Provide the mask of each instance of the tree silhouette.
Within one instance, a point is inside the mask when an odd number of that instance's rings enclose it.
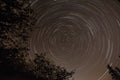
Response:
[[[32,25],[33,27],[34,21],[32,15],[33,15],[33,11],[30,6],[30,0],[0,0],[0,63],[1,71],[2,71],[4,67],[5,69],[3,70],[8,71],[12,71],[12,73],[17,66],[18,69],[18,65],[21,69],[24,63],[26,63],[25,60],[26,55],[28,55],[28,45],[29,35],[32,30]],[[15,68],[10,68],[13,67]],[[12,66],[13,65],[15,66]]]
[[[116,67],[114,70],[111,66],[108,65],[107,67],[109,71],[109,73],[112,77],[113,80],[120,80],[120,72],[119,68]]]
[[[28,55],[28,45],[29,35],[33,28],[32,27],[34,23],[34,20],[32,16],[33,15],[33,11],[30,6],[30,0],[0,0],[0,62],[1,72],[5,67],[5,71],[13,71],[13,69],[17,67],[16,66],[22,68],[23,64],[26,63],[25,60],[26,55]],[[15,67],[13,68],[10,67]],[[13,64],[14,66],[12,66]]]
[[[71,78],[74,72],[72,71],[68,71],[63,67],[58,66],[51,62],[50,61],[46,56],[45,54],[41,53],[42,54],[37,55],[39,54],[36,54],[35,59],[33,61],[33,65],[34,65],[31,71],[35,74],[33,75],[36,75],[37,79],[40,80],[69,80],[70,76]]]
[[[109,74],[111,75],[113,80],[120,80],[120,69],[117,67],[116,66],[114,70],[110,65],[107,65],[108,71],[109,69]],[[120,59],[120,56],[119,57]]]
[[[0,47],[9,48],[15,48],[24,47],[28,46],[24,44],[27,44],[27,40],[29,36],[28,33],[30,33],[32,29],[33,23],[34,23],[32,15],[33,15],[33,12],[30,6],[30,0],[0,0]]]
[[[36,20],[33,17],[34,12],[30,6],[31,2],[30,0],[0,0],[0,74],[11,75],[19,74],[23,75],[24,74],[29,75],[34,77],[34,80],[69,80],[70,76],[71,77],[74,72],[70,71],[70,72],[68,71],[63,67],[58,66],[50,61],[44,54],[40,53],[39,55],[37,54],[35,55],[33,60],[29,59],[28,54],[29,56],[29,40],[31,31],[34,29],[33,25],[34,25]]]

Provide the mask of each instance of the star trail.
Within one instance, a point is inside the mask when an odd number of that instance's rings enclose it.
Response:
[[[114,66],[120,66],[119,60],[120,50],[120,3],[119,3],[115,0],[35,0],[31,6],[32,6],[36,13],[35,16],[37,19],[37,21],[35,25],[36,30],[33,32],[30,43],[31,51],[31,53],[37,53],[46,52],[50,58],[52,60],[57,64],[64,66],[70,70],[74,70],[76,71],[73,77],[74,77],[75,80],[110,80],[107,70],[106,65],[110,64]]]

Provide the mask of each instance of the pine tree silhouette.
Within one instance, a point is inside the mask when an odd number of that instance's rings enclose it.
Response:
[[[113,80],[120,80],[120,69],[116,67],[114,70],[109,64],[107,67],[109,71],[109,73],[112,77]]]

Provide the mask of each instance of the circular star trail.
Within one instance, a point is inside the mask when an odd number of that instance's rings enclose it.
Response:
[[[76,71],[73,77],[77,80],[110,80],[107,73],[106,64],[110,64],[114,66],[119,66],[119,60],[118,56],[120,55],[120,6],[119,8],[120,3],[119,3],[115,0],[37,0],[33,2],[32,6],[35,11],[35,16],[37,20],[35,27],[36,29],[33,33],[30,44],[31,49],[31,53],[37,53],[46,52],[50,58],[52,60],[57,64],[65,67],[70,70],[74,70]]]

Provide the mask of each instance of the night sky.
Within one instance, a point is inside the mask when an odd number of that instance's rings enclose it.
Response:
[[[76,80],[111,80],[107,70],[107,64],[114,66],[120,67],[120,58],[118,57],[120,54],[120,3],[116,0],[35,0],[31,6],[32,6],[35,11],[35,17],[38,19],[35,25],[36,30],[32,33],[31,42],[30,40],[31,53],[39,53],[43,52],[47,53],[51,60],[52,60],[57,64],[65,67],[69,70],[75,70],[75,73],[73,77]]]

